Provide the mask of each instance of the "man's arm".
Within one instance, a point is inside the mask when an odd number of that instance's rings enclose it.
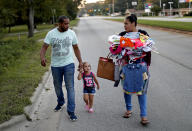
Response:
[[[41,65],[45,67],[46,65],[46,61],[45,56],[47,49],[49,46],[48,44],[44,43],[41,49],[40,53]]]
[[[73,47],[75,55],[79,62],[79,69],[81,70],[83,67],[81,55],[78,45],[76,44],[77,45],[73,45]]]

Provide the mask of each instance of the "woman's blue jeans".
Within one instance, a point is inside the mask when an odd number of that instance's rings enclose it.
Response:
[[[61,67],[51,67],[53,79],[53,83],[55,88],[55,93],[56,91],[58,105],[62,106],[65,103],[64,96],[62,88],[63,76],[64,78],[64,80],[67,92],[67,111],[70,112],[74,112],[75,110],[75,98],[74,81],[74,77],[75,67],[74,63]]]
[[[140,107],[140,116],[142,117],[146,117],[147,115],[147,94],[141,94],[143,95],[138,95],[138,99]],[[133,110],[132,109],[131,99],[132,95],[131,95],[124,93],[124,97],[126,106],[126,109],[129,111]]]

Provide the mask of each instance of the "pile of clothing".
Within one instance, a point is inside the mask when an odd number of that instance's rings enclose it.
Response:
[[[123,36],[115,35],[109,36],[108,41],[110,45],[109,49],[111,54],[111,59],[112,57],[114,64],[115,62],[115,69],[114,73],[115,85],[113,86],[117,87],[119,83],[120,79],[120,77],[123,82],[124,80],[123,85],[125,91],[131,93],[137,93],[143,90],[143,86],[145,83],[146,78],[148,78],[147,73],[147,66],[143,60],[143,59],[146,55],[146,52],[149,52],[155,49],[154,46],[154,42],[150,37],[139,32],[131,32],[127,33]]]
[[[129,32],[131,33],[127,33],[127,36],[123,36],[115,35],[109,36],[108,41],[108,42],[110,45],[109,49],[113,59],[114,63],[118,64],[120,65],[123,59],[123,58],[128,57],[130,63],[144,57],[146,54],[146,52],[148,52],[152,50],[153,49],[153,45],[155,44],[153,40],[148,36],[138,32]],[[134,36],[133,33],[136,33]]]

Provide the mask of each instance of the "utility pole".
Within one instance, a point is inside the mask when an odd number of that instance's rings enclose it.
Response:
[[[161,7],[161,0],[160,1],[160,9]]]
[[[173,2],[168,2],[170,5],[170,17],[171,15],[171,11],[172,9],[171,4],[173,4]]]
[[[52,13],[52,20],[53,22],[51,23],[55,24],[55,18],[54,15],[55,17],[55,12],[56,10],[55,9],[51,9]]]
[[[108,6],[109,10],[109,17],[111,14],[111,10],[110,12],[111,8],[110,4],[108,4],[109,8]]]
[[[165,8],[166,4],[164,2],[163,4],[163,14],[165,17]]]
[[[114,16],[114,0],[113,1],[112,6],[112,11]]]
[[[128,8],[128,2],[126,3],[127,5],[127,10]]]

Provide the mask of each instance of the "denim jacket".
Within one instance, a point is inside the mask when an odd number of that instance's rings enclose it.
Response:
[[[143,90],[144,81],[143,78],[143,73],[146,72],[147,72],[147,66],[145,62],[143,63],[138,63],[128,64],[124,66],[123,65],[122,72],[124,74],[124,78],[123,89],[128,92],[138,92]]]

